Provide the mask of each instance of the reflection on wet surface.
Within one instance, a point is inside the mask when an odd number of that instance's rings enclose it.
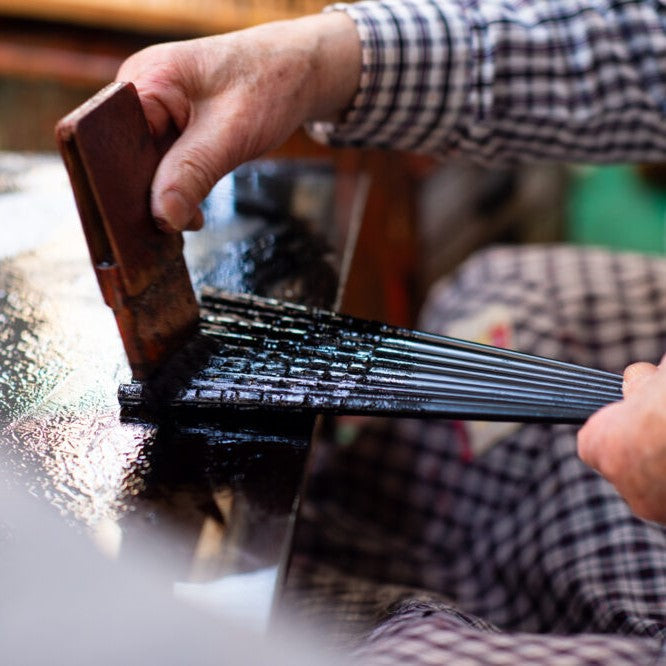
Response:
[[[117,518],[125,501],[124,477],[139,453],[146,433],[136,427],[116,428],[118,410],[112,398],[116,382],[127,375],[120,345],[112,329],[113,319],[95,304],[96,283],[89,274],[84,246],[76,234],[63,230],[61,238],[33,252],[1,262],[0,287],[6,295],[1,304],[3,317],[1,358],[2,388],[0,396],[2,436],[4,447],[3,465],[10,465],[13,478],[19,476],[34,494],[45,496],[65,513],[92,526],[102,518]]]
[[[203,205],[207,223],[202,231],[187,237],[185,254],[195,288],[203,285],[225,289],[234,292],[244,292],[290,300],[310,305],[332,305],[338,285],[337,268],[341,259],[334,248],[333,239],[325,237],[318,229],[328,232],[333,226],[329,211],[309,203],[312,194],[294,186],[292,194],[293,202],[286,214],[278,215],[273,207],[270,217],[261,216],[269,207],[266,203],[253,209],[247,197],[256,195],[258,186],[248,190],[247,184],[249,166],[242,170],[244,194],[241,215],[236,215],[236,196],[232,178],[219,184]],[[315,169],[316,180],[308,167],[297,170],[292,166],[286,173],[298,183],[301,173],[321,195],[324,201],[330,201],[332,186],[330,170]],[[258,182],[265,185],[271,182],[269,176],[280,177],[278,182],[284,183],[284,176],[269,163],[260,163],[253,169],[265,175]],[[311,219],[325,214],[324,219]],[[295,217],[296,213],[310,217]]]
[[[144,449],[143,465],[134,467],[127,481],[141,486],[140,501],[144,518],[131,528],[143,530],[143,524],[159,520],[168,504],[171,527],[190,536],[182,546],[183,566],[189,567],[196,540],[207,536],[201,532],[202,524],[192,524],[192,516],[199,516],[208,532],[220,534],[219,543],[212,544],[213,556],[201,555],[191,562],[190,579],[208,579],[218,577],[229,571],[244,572],[275,565],[280,555],[286,524],[300,481],[312,427],[312,421],[295,420],[290,423],[270,418],[263,426],[252,414],[244,419],[221,416],[217,424],[188,421],[162,423]],[[204,545],[204,551],[212,546]]]
[[[131,378],[111,311],[102,302],[71,197],[65,198],[67,211],[54,211],[54,225],[30,251],[23,251],[21,233],[32,234],[31,226],[44,227],[43,213],[53,192],[30,183],[30,168],[48,172],[61,189],[63,171],[58,162],[36,160],[22,164],[22,176],[0,198],[0,218],[5,222],[11,209],[15,251],[0,262],[0,465],[16,485],[54,504],[69,521],[113,540],[121,558],[131,556],[133,544],[154,543],[156,549],[168,548],[178,567],[174,577],[204,579],[276,564],[301,476],[313,422],[309,417],[283,419],[278,416],[218,416],[214,422],[162,420],[121,419],[116,387]],[[242,217],[234,214],[232,184],[229,178],[220,185],[206,204],[206,231],[186,238],[186,257],[197,290],[202,284],[330,306],[338,283],[333,266],[339,260],[326,241],[312,234],[307,224],[284,215],[268,222],[257,216]],[[331,187],[332,176],[321,172],[319,187]],[[18,194],[23,204],[6,199]]]

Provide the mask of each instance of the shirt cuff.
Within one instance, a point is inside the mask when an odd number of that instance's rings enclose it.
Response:
[[[460,7],[455,0],[445,3],[414,0],[371,0],[352,4],[337,3],[328,7],[324,11],[344,11],[355,21],[362,44],[362,69],[359,88],[351,105],[340,122],[312,122],[306,127],[313,138],[332,145],[363,146],[433,153],[445,153],[455,146],[455,129],[463,112],[469,89],[470,36]]]

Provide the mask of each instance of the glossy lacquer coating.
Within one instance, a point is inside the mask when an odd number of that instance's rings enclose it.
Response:
[[[166,376],[149,382],[120,385],[119,400],[129,409],[147,408],[182,413],[186,411],[263,410],[300,414],[329,412],[347,414],[410,416],[534,422],[581,423],[602,406],[622,398],[622,377],[611,373],[505,349],[412,330],[403,329],[278,300],[205,288],[203,292],[199,334],[166,372]]]
[[[300,481],[313,423],[312,417],[217,415],[212,419],[122,417],[117,399],[117,386],[131,378],[112,314],[101,299],[64,172],[59,160],[6,156],[0,159],[0,219],[13,221],[11,236],[3,238],[0,262],[0,465],[11,483],[54,505],[69,523],[91,532],[106,550],[128,559],[136,548],[154,548],[155,557],[172,561],[174,580],[212,580],[230,572],[248,571],[275,566],[284,547],[290,513]],[[234,208],[233,178],[226,179],[216,188],[204,207],[207,219],[206,230],[186,238],[186,254],[196,291],[202,284],[329,306],[335,293],[337,252],[314,231],[314,221],[294,220],[291,215],[238,215]],[[331,173],[317,165],[318,188],[325,194],[333,185]],[[300,172],[289,167],[289,178],[297,183],[300,173],[313,174],[308,165]],[[256,165],[257,173],[280,171],[279,165]]]

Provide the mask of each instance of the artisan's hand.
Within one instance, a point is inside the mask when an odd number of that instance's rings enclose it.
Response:
[[[164,230],[197,229],[203,223],[198,206],[218,179],[240,164],[280,144],[304,121],[335,118],[349,105],[359,84],[361,61],[360,41],[354,23],[344,12],[333,12],[290,21],[272,23],[225,35],[153,46],[130,57],[120,68],[116,80],[135,82],[145,113],[156,137],[162,141],[175,129],[180,135],[164,157],[154,177],[152,192],[152,212]]]
[[[666,523],[666,356],[658,367],[648,363],[638,363],[627,367],[624,376],[624,400],[605,407],[590,418],[578,434],[578,449],[580,457],[615,485],[636,514],[646,519]]]

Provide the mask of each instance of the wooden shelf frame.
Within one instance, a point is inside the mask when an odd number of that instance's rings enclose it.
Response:
[[[284,19],[320,11],[328,3],[320,0],[143,0],[139,3],[134,0],[23,0],[19,3],[14,0],[0,0],[0,15],[23,18],[68,22],[92,26],[130,30],[138,32],[147,31],[168,34],[190,33],[194,35],[212,34],[234,30],[269,21]]]

